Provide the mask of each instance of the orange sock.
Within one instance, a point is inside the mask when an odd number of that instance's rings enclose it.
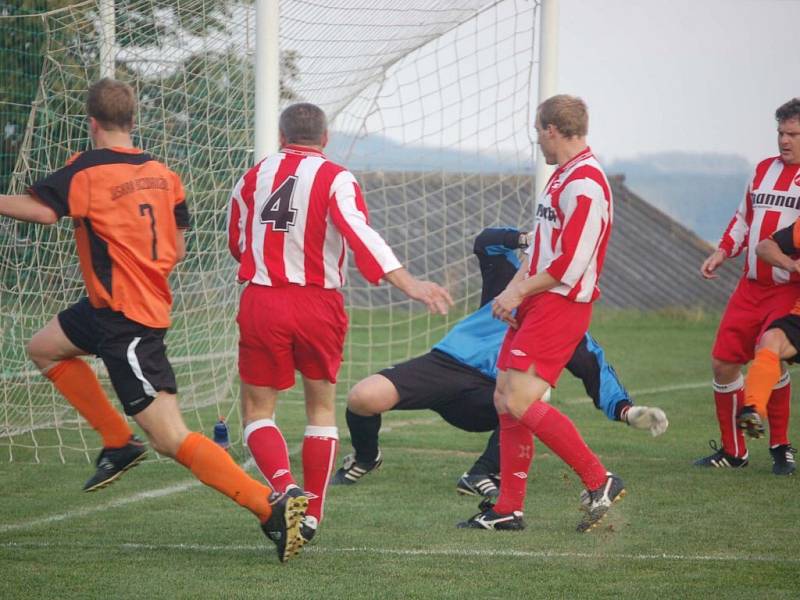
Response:
[[[89,423],[102,437],[104,447],[115,448],[125,446],[133,433],[123,416],[114,409],[90,366],[81,359],[73,358],[58,363],[45,374],[50,379],[58,390],[68,401]]]
[[[270,517],[272,510],[267,498],[273,490],[248,476],[226,451],[200,433],[192,432],[185,439],[178,450],[176,460],[189,469],[203,483],[217,490],[252,512],[263,522]]]
[[[765,347],[756,352],[755,359],[750,365],[745,382],[745,405],[754,406],[760,415],[767,416],[767,404],[773,388],[779,380],[781,375],[780,359],[777,354]]]

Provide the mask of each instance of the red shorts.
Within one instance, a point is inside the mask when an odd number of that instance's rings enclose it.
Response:
[[[554,388],[562,371],[574,353],[576,347],[588,330],[592,312],[592,303],[576,303],[556,293],[543,293],[526,298],[517,310],[516,318],[519,325],[518,329],[509,328],[499,353],[497,367],[501,370],[513,369],[525,371],[533,364],[537,376],[545,380]]]
[[[348,324],[341,294],[339,290],[300,286],[272,287],[248,284],[242,295],[237,320],[240,334],[238,366],[241,380],[247,384],[270,387],[281,390],[294,386],[296,369],[309,379],[329,381],[335,383],[342,360],[344,342]]]
[[[773,321],[788,314],[800,295],[800,283],[791,283],[779,285],[765,285],[742,277],[730,298],[720,323],[712,352],[712,357],[726,362],[738,364],[746,364],[754,358],[755,345],[762,334]]]

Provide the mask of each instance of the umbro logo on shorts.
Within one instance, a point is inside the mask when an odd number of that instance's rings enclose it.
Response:
[[[516,472],[512,475],[521,479],[527,479],[528,475],[526,472],[525,472],[519,471],[521,472]]]
[[[526,357],[527,355],[528,354],[523,351],[518,349],[511,349],[510,352],[512,355],[520,357]]]

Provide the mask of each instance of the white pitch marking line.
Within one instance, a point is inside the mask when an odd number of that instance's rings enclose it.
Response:
[[[23,530],[39,526],[89,515],[98,512],[153,498],[158,498],[182,492],[200,485],[199,481],[194,480],[184,483],[146,492],[141,492],[125,498],[121,498],[100,506],[75,510],[23,522],[4,524],[0,524],[0,533]],[[686,389],[693,389],[707,386],[711,384],[707,381],[700,383],[691,383],[640,390],[631,394],[635,398],[639,396]],[[579,398],[562,401],[566,403],[589,402],[589,398]],[[403,423],[397,423],[381,429],[381,432],[391,431],[392,427],[401,427]],[[243,466],[246,470],[255,465],[250,458]],[[293,449],[289,455],[296,454],[300,449]]]
[[[112,508],[116,508],[145,500],[164,497],[183,492],[201,485],[198,480],[192,480],[158,489],[137,493],[127,497],[119,498],[99,506],[89,507],[55,514],[45,517],[16,523],[0,524],[0,533],[29,529],[39,526],[86,516]],[[242,466],[246,470],[255,465],[251,457]]]
[[[608,554],[595,554],[583,552],[531,551],[519,550],[476,550],[454,549],[398,549],[374,547],[353,547],[335,548],[315,546],[304,549],[303,553],[322,554],[337,554],[342,553],[399,556],[497,557],[555,559],[573,559],[643,561],[661,560],[665,561],[718,562],[759,562],[800,564],[800,558],[763,555],[734,556],[730,555],[692,555],[661,553],[639,554],[612,553]],[[0,548],[51,548],[74,549],[99,549],[112,548],[126,550],[178,551],[199,552],[264,552],[264,545],[244,545],[168,544],[133,543],[111,544],[79,544],[26,541],[0,543]]]

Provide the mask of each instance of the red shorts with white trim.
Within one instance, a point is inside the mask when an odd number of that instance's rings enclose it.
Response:
[[[503,370],[511,369],[526,371],[533,365],[536,375],[555,387],[562,371],[573,355],[576,347],[588,330],[591,319],[592,303],[577,303],[561,295],[552,293],[543,293],[526,298],[517,309],[516,318],[519,325],[518,329],[509,328],[498,356],[498,369]]]
[[[779,285],[766,285],[742,277],[730,298],[719,325],[711,356],[719,360],[736,364],[746,364],[754,358],[755,346],[762,334],[773,321],[788,314],[800,295],[800,283],[790,283]]]
[[[295,368],[309,379],[324,380],[335,383],[342,360],[344,343],[348,324],[341,293],[337,290],[310,286],[306,287],[293,285],[282,287],[272,287],[249,284],[242,294],[237,321],[240,333],[238,366],[241,380],[247,384],[270,387],[280,390],[291,388],[295,382]]]

